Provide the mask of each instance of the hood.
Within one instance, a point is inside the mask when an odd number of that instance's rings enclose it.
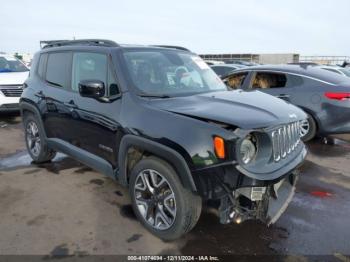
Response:
[[[291,104],[267,94],[257,91],[245,91],[240,90],[236,91],[226,91],[202,94],[185,97],[178,97],[167,99],[153,99],[150,104],[162,110],[198,118],[215,121],[231,125],[245,129],[261,128],[266,127],[293,122],[299,120],[305,119],[306,115],[302,110]]]
[[[29,74],[29,70],[28,72],[16,72],[4,73],[0,73],[0,85],[22,85],[25,81],[27,78]]]

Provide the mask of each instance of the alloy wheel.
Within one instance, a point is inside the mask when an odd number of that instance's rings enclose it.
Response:
[[[34,156],[38,156],[40,154],[41,146],[41,141],[39,133],[39,130],[36,123],[32,121],[31,121],[29,122],[28,122],[26,130],[26,138],[28,146],[29,149]]]
[[[301,137],[304,137],[309,133],[310,129],[310,124],[308,120],[309,119],[306,119],[300,122],[300,133]]]
[[[158,172],[151,169],[141,171],[137,176],[134,189],[134,195],[137,208],[144,220],[155,229],[160,230],[166,230],[172,226],[176,217],[176,201],[174,192],[166,178]]]

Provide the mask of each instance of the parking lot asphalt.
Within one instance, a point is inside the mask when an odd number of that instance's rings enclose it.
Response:
[[[296,194],[290,205],[277,223],[268,228],[261,223],[250,221],[240,224],[221,225],[218,219],[209,208],[205,208],[196,227],[186,236],[174,242],[164,242],[148,233],[135,218],[132,211],[127,190],[108,178],[64,155],[60,154],[50,163],[39,165],[33,164],[25,149],[21,121],[20,117],[2,117],[0,122],[0,254],[37,254],[41,255],[98,254],[205,254],[220,255],[225,254],[272,255],[277,254],[318,255],[328,255],[344,262],[350,254],[350,143],[342,140],[335,140],[335,145],[325,144],[320,139],[308,143],[309,153],[298,182]],[[341,137],[350,141],[350,135]]]

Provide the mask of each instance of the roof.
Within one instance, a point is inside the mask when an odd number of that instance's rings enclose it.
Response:
[[[121,45],[115,42],[110,40],[100,39],[78,39],[76,40],[50,40],[40,41],[40,45],[42,49],[52,48],[76,46],[84,46],[113,47],[111,48],[116,47],[137,48],[149,48],[151,47],[156,48],[173,49],[191,52],[187,48],[179,46],[167,45],[148,45],[150,46],[143,45],[145,46],[137,45]]]
[[[339,70],[337,69],[342,69],[342,67],[338,66],[334,65],[336,66],[324,65],[318,65],[314,67],[318,68],[329,69],[334,69]]]
[[[236,70],[234,73],[245,71],[267,71],[282,72],[300,75],[303,75],[309,77],[318,79],[326,82],[331,83],[337,84],[343,82],[349,82],[349,78],[345,77],[341,75],[334,74],[334,73],[312,65],[292,65],[286,64],[288,65],[271,65],[253,66]]]

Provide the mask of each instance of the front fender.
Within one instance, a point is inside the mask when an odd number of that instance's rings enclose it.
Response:
[[[178,175],[180,180],[184,187],[192,191],[197,191],[191,172],[185,160],[179,153],[172,149],[159,143],[153,141],[145,138],[133,135],[128,134],[123,137],[120,144],[120,149],[118,154],[119,172],[119,181],[122,185],[127,186],[128,182],[127,165],[127,154],[130,147],[134,146],[138,148],[146,151],[166,161],[174,167]]]

